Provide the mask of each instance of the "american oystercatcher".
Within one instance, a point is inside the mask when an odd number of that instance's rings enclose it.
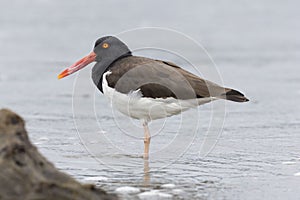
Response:
[[[163,118],[178,114],[184,111],[197,106],[214,100],[223,99],[238,102],[247,102],[248,100],[243,94],[236,90],[228,88],[222,87],[212,82],[203,79],[185,70],[173,63],[165,61],[152,59],[144,57],[133,56],[128,46],[114,36],[107,36],[101,38],[96,41],[92,52],[66,69],[58,75],[58,79],[65,77],[83,68],[92,62],[96,62],[92,70],[92,78],[94,83],[99,90],[112,101],[114,106],[122,113],[133,118],[138,119],[143,121],[144,133],[144,158],[147,159],[149,155],[150,135],[148,127],[148,122],[152,120]]]

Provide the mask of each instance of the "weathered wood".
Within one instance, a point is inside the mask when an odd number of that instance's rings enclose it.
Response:
[[[7,109],[2,109],[0,112],[0,199],[7,200],[5,199],[43,200],[80,200],[117,199],[116,195],[109,194],[93,185],[85,185],[78,182],[68,175],[58,171],[48,160],[39,153],[36,147],[31,144],[26,131],[24,121],[21,117]]]

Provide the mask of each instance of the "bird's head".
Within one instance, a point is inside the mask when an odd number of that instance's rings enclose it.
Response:
[[[93,51],[88,55],[84,57],[63,71],[58,75],[58,79],[64,78],[65,77],[83,68],[92,62],[96,62],[100,63],[102,67],[107,67],[116,60],[121,57],[125,55],[131,54],[131,53],[127,46],[121,41],[117,38],[113,36],[104,36],[106,37],[99,38],[95,43]]]

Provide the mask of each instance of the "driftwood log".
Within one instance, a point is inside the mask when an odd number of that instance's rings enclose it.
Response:
[[[0,200],[53,200],[79,200],[118,199],[114,194],[109,194],[93,185],[87,185],[81,184],[68,175],[58,171],[49,161],[38,152],[36,147],[31,144],[26,131],[24,121],[21,117],[7,109],[2,109],[0,112]]]

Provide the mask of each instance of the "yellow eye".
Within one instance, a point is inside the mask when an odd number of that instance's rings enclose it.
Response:
[[[103,43],[102,47],[106,49],[107,48],[109,47],[109,44],[107,43]]]

